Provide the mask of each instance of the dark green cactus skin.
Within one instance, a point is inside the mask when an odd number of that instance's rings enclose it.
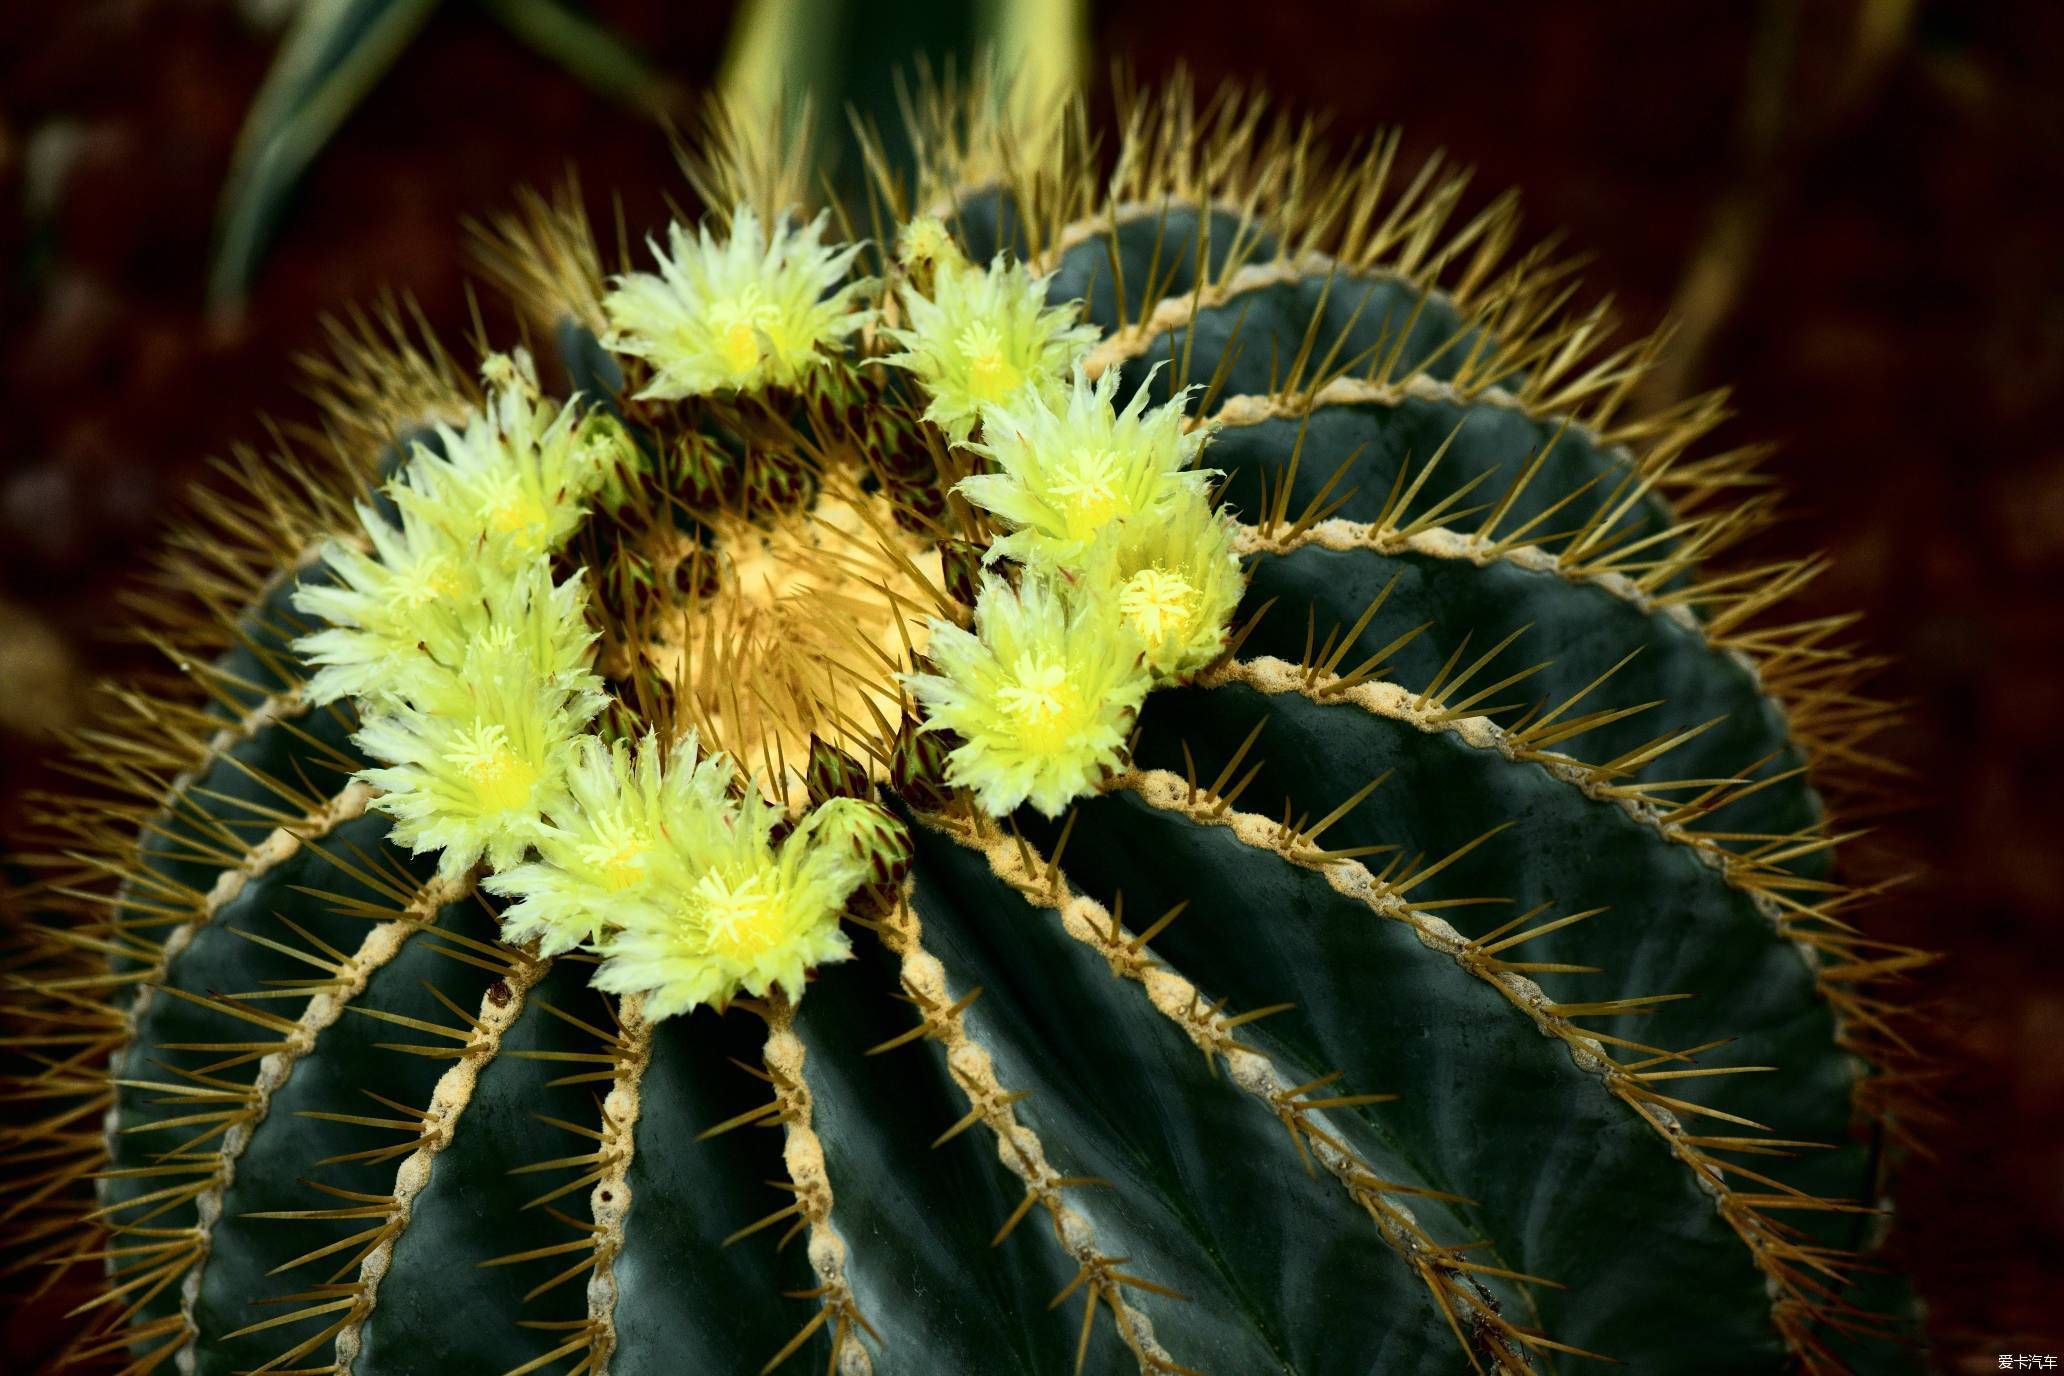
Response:
[[[808,1250],[835,1233],[856,1327],[827,1319],[787,1356],[793,1369],[1044,1376],[1076,1367],[1087,1289],[1050,1309],[1079,1266],[1040,1212],[991,1242],[1026,1193],[985,1123],[934,1142],[970,1110],[939,1039],[868,1053],[916,1025],[896,953],[859,931],[854,962],[823,971],[794,1011],[813,1132],[833,1202],[827,1219],[785,1241],[792,1219],[725,1241],[790,1202],[789,1126],[768,1115],[760,1017],[702,1010],[637,1036],[573,957],[545,966],[494,944],[493,902],[470,894],[433,904],[293,1064],[239,1151],[197,1265],[142,1306],[133,1356],[182,1346],[203,1375],[349,1364],[357,1374],[607,1370],[616,1376],[759,1371],[829,1304]],[[1513,1323],[1644,1372],[1775,1372],[1794,1366],[1758,1263],[1669,1144],[1512,1002],[1413,931],[1224,827],[1152,804],[1122,781],[1061,827],[1026,815],[1017,825],[1078,894],[1125,909],[1132,932],[1182,902],[1150,953],[1230,1014],[1292,1004],[1236,1031],[1292,1087],[1341,1073],[1315,1096],[1398,1095],[1326,1110],[1325,1127],[1379,1178],[1436,1193],[1398,1197],[1428,1238],[1492,1269],[1457,1279]],[[926,814],[913,811],[912,909],[962,1016],[1056,1173],[1100,1252],[1146,1283],[1120,1290],[1172,1360],[1135,1353],[1108,1307],[1090,1321],[1081,1369],[1409,1376],[1520,1364],[1575,1371],[1587,1358],[1511,1347],[1465,1313],[1456,1324],[1363,1208],[1258,1098],[1104,958]],[[1696,996],[1590,1026],[1668,1049],[1734,1039],[1697,1063],[1778,1068],[1659,1085],[1670,1095],[1827,1147],[1747,1161],[1782,1188],[1872,1202],[1872,1140],[1851,1122],[1858,1075],[1806,958],[1718,863],[1538,764],[1333,700],[1227,682],[1157,691],[1142,714],[1136,765],[1206,780],[1259,765],[1238,806],[1320,817],[1386,770],[1389,780],[1330,827],[1324,845],[1438,860],[1511,823],[1409,892],[1469,935],[1546,904],[1541,920],[1606,907],[1509,957],[1599,969],[1536,976],[1552,1000]],[[1423,689],[1469,636],[1471,658],[1526,623],[1534,627],[1478,684],[1542,658],[1553,663],[1492,705],[1560,702],[1640,650],[1581,710],[1659,703],[1558,747],[1594,763],[1716,717],[1719,725],[1634,772],[1634,780],[1788,775],[1698,824],[1743,836],[1811,832],[1823,815],[1782,708],[1698,627],[1592,582],[1520,563],[1310,548],[1255,557],[1240,620],[1275,599],[1238,653],[1300,661],[1308,635],[1350,625],[1395,576],[1388,603],[1337,662],[1351,667],[1421,621],[1432,627],[1394,657],[1390,682]],[[217,1168],[208,1125],[151,1127],[235,1099],[261,1064],[209,1046],[269,1037],[208,999],[317,977],[424,894],[429,868],[384,844],[385,821],[371,814],[313,834],[188,928],[138,1008],[110,1138],[116,1169],[188,1163],[190,1171],[103,1180],[115,1221],[192,1230],[196,1204],[152,1194]],[[1505,518],[1516,526],[1603,473],[1556,521],[1572,529],[1614,496],[1627,455],[1504,400],[1428,394],[1225,428],[1205,450],[1236,510],[1256,512],[1302,442],[1287,510],[1300,512],[1351,452],[1342,518],[1375,519],[1399,472],[1453,439],[1420,510],[1482,475],[1493,499],[1551,439],[1554,450]],[[1277,391],[1308,332],[1342,361],[1379,349],[1437,382],[1478,344],[1454,303],[1398,276],[1307,276],[1211,305],[1122,365],[1165,395],[1186,377],[1224,398]],[[177,907],[216,886],[223,846],[247,847],[340,788],[352,766],[349,713],[287,710],[190,783],[143,853],[163,895],[132,883],[131,904]],[[1108,327],[1196,286],[1200,213],[1176,205],[1069,248],[1050,291]],[[285,584],[246,619],[249,642],[228,667],[248,708],[293,683]],[[961,206],[969,256],[1016,246],[1008,203],[990,194]],[[1209,264],[1266,260],[1275,245],[1231,213],[1210,212]],[[607,397],[623,379],[590,337],[570,325],[559,340],[575,385]],[[1864,1245],[1873,1220],[1854,1211],[1777,1214],[1823,1244]],[[458,1117],[425,1128],[415,1115],[461,1059],[479,1071]],[[1912,1370],[1911,1350],[1819,1333],[1856,1370]],[[1647,492],[1619,518],[1644,536],[1671,528],[1668,503]],[[208,1071],[221,1095],[165,1090],[168,1066]],[[606,1125],[605,1098],[636,1080],[636,1124]],[[593,1212],[612,1181],[629,1196],[612,1229]],[[291,1022],[302,997],[245,1004]],[[1818,850],[1789,862],[1804,882],[1827,871]],[[396,1216],[397,1173],[425,1168]],[[465,1024],[514,1007],[494,1037]],[[386,1229],[372,1268],[355,1237]],[[1698,1119],[1691,1132],[1752,1131]]]

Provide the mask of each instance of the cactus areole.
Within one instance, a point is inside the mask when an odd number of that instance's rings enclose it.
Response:
[[[920,106],[916,179],[883,174],[862,211],[808,205],[780,152],[737,120],[694,169],[705,217],[659,228],[609,270],[575,204],[534,200],[482,236],[483,263],[528,319],[527,343],[458,360],[397,317],[343,325],[314,378],[327,434],[297,455],[244,455],[178,539],[149,622],[185,679],[122,691],[79,755],[93,795],[51,809],[40,922],[11,968],[12,1220],[28,1259],[103,1279],[71,1352],[81,1366],[202,1373],[1268,1373],[1913,1370],[1912,1299],[1873,1258],[1906,1034],[1884,983],[1926,957],[1861,934],[1828,813],[1874,764],[1864,741],[1882,718],[1832,627],[1777,606],[1816,566],[1724,563],[1772,511],[1752,453],[1708,446],[1720,399],[1630,415],[1652,343],[1613,344],[1601,313],[1572,313],[1569,264],[1523,243],[1510,199],[1465,212],[1461,178],[1401,166],[1393,138],[1341,157],[1251,100],[1174,91],[1133,106],[1099,157],[1077,107],[1040,119],[978,94]]]

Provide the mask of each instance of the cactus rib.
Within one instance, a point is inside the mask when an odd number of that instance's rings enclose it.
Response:
[[[397,1246],[409,1227],[413,1202],[431,1179],[438,1155],[449,1146],[472,1099],[482,1071],[500,1049],[502,1037],[524,1009],[527,996],[552,965],[517,948],[503,948],[500,977],[482,995],[476,1015],[460,1014],[466,1026],[457,1035],[462,1047],[436,1083],[424,1112],[424,1138],[396,1169],[381,1237],[359,1264],[345,1316],[326,1337],[335,1339],[337,1368],[349,1371],[363,1341],[363,1330],[378,1301],[380,1288]],[[307,1340],[276,1360],[289,1363],[325,1339]]]
[[[835,1199],[823,1147],[813,1126],[811,1093],[803,1072],[808,1048],[795,1026],[793,1005],[778,996],[766,1006],[767,1032],[761,1072],[775,1087],[776,1117],[784,1132],[783,1161],[788,1178],[780,1187],[794,1194],[794,1203],[732,1235],[734,1239],[793,1214],[807,1234],[807,1254],[819,1285],[797,1297],[818,1300],[814,1314],[767,1363],[763,1371],[775,1369],[822,1327],[830,1330],[830,1365],[842,1376],[869,1376],[874,1367],[859,1339],[861,1331],[880,1336],[861,1311],[844,1271],[849,1244],[831,1220]]]
[[[1520,1350],[1546,1348],[1580,1352],[1506,1321],[1451,1248],[1436,1242],[1400,1201],[1412,1195],[1435,1201],[1457,1196],[1383,1178],[1363,1159],[1325,1112],[1329,1108],[1353,1108],[1390,1097],[1372,1094],[1309,1100],[1305,1095],[1338,1079],[1337,1071],[1297,1087],[1282,1076],[1270,1058],[1239,1037],[1234,1030],[1278,1009],[1264,1008],[1227,1016],[1223,1000],[1207,1004],[1200,991],[1122,924],[1119,914],[1073,889],[1060,865],[1064,844],[1043,856],[1021,836],[1008,833],[980,816],[925,818],[925,823],[955,843],[979,854],[991,873],[1037,911],[1051,912],[1069,939],[1099,954],[1116,977],[1141,990],[1156,1013],[1174,1025],[1212,1063],[1223,1062],[1230,1081],[1267,1108],[1308,1170],[1317,1162],[1370,1217],[1384,1243],[1426,1288],[1471,1365],[1481,1373],[1476,1347],[1459,1327],[1465,1321],[1480,1333],[1486,1324],[1494,1335],[1484,1342],[1498,1371],[1532,1371]],[[1539,1284],[1539,1278],[1493,1267],[1488,1273]]]
[[[1207,1060],[1183,1023],[1155,1007],[1146,981],[1114,975],[1111,958],[1063,925],[1082,905],[1046,908],[1048,864],[1023,859],[1008,832],[987,832],[1006,868],[1003,874],[966,835],[962,818],[927,817],[917,823],[918,901],[934,949],[961,989],[980,982],[989,992],[963,1010],[1006,1084],[1032,1093],[1016,1105],[1020,1121],[1036,1129],[1056,1169],[1109,1179],[1113,1186],[1077,1194],[1071,1202],[1095,1224],[1099,1245],[1128,1256],[1126,1271],[1167,1289],[1132,1286],[1128,1301],[1145,1313],[1178,1363],[1203,1371],[1269,1369],[1312,1371],[1364,1340],[1377,1314],[1392,1340],[1442,1370],[1462,1371],[1469,1363],[1418,1275],[1375,1225],[1366,1205],[1309,1157],[1310,1139],[1286,1133],[1285,1108],[1244,1088]],[[1185,1136],[1160,1131],[1159,1118],[1175,1103],[1207,1116],[1210,1148],[1228,1187],[1185,1196],[1170,1189],[1169,1159],[1195,1149]],[[1381,1192],[1402,1196],[1412,1189],[1398,1177],[1412,1168],[1354,1122],[1329,1125],[1365,1161],[1382,1152]],[[1252,1227],[1296,1240],[1281,1277],[1258,1283],[1239,1261],[1256,1239]],[[1095,1002],[1085,1009],[1050,1007],[1043,991],[1062,970],[1071,989],[1084,980]],[[1028,944],[1050,957],[1045,973],[1014,974],[1001,954]],[[1133,1369],[1139,1360],[1116,1341],[1092,1350],[1091,1370]],[[1413,1200],[1459,1236],[1445,1192],[1425,1189]],[[1252,1030],[1261,1019],[1224,1013],[1222,1005],[1202,1015],[1221,1033],[1226,1022]],[[1028,1056],[1023,1035],[1006,1032],[1032,1017],[1040,1054]],[[1352,1290],[1362,1308],[1346,1307],[1344,1259],[1354,1258]],[[982,925],[999,919],[1016,935],[1004,947]],[[1018,1369],[1042,1372],[1065,1369],[1052,1362]],[[1002,1195],[998,1212],[1018,1202]]]
[[[636,1200],[628,1180],[636,1149],[636,1129],[641,1108],[640,1085],[650,1054],[654,1024],[644,1016],[643,1000],[631,995],[620,1001],[616,1011],[620,1026],[612,1038],[615,1052],[608,1093],[602,1104],[602,1151],[606,1165],[591,1194],[590,1209],[595,1231],[593,1268],[586,1288],[587,1352],[595,1372],[605,1371],[616,1346],[615,1312],[618,1299],[615,1269],[624,1244],[625,1221]]]
[[[1198,1376],[1175,1363],[1156,1338],[1150,1318],[1124,1300],[1124,1287],[1129,1284],[1172,1298],[1177,1294],[1154,1280],[1119,1270],[1128,1259],[1107,1254],[1096,1246],[1094,1222],[1067,1204],[1061,1191],[1110,1185],[1102,1179],[1065,1176],[1051,1164],[1037,1131],[1021,1121],[1013,1106],[1023,1095],[1007,1090],[997,1077],[993,1058],[968,1029],[962,1012],[981,993],[979,986],[956,998],[949,987],[943,963],[923,946],[921,920],[908,891],[880,922],[884,944],[900,961],[899,979],[907,997],[921,1011],[918,1033],[942,1046],[947,1068],[970,1110],[936,1141],[935,1147],[979,1121],[995,1139],[998,1158],[1024,1183],[1025,1195],[1000,1226],[990,1245],[1003,1242],[1035,1206],[1045,1211],[1055,1239],[1078,1269],[1052,1303],[1060,1305],[1079,1289],[1085,1297],[1082,1331],[1076,1350],[1076,1368],[1082,1369],[1098,1309],[1108,1308],[1119,1335],[1144,1372]],[[894,1048],[886,1042],[868,1054]]]
[[[321,1032],[342,1017],[375,971],[387,965],[438,910],[464,896],[463,886],[434,878],[426,882],[397,916],[371,927],[360,945],[347,955],[309,937],[314,953],[293,951],[296,958],[321,970],[325,978],[296,1018],[281,1031],[282,1042],[264,1056],[250,1090],[249,1113],[223,1135],[209,1189],[195,1200],[199,1255],[181,1283],[180,1313],[187,1336],[184,1361],[192,1361],[192,1348],[200,1334],[193,1315],[223,1198],[235,1178],[237,1163],[279,1091],[305,1056],[311,1053]],[[224,1011],[239,1011],[234,1003],[219,1001]],[[363,784],[348,787],[365,793]],[[270,940],[246,933],[254,941]]]
[[[1746,1248],[1772,1288],[1780,1314],[1808,1309],[1825,1294],[1823,1279],[1841,1274],[1843,1259],[1830,1249],[1795,1240],[1795,1231],[1770,1216],[1779,1211],[1867,1214],[1869,1207],[1820,1198],[1715,1154],[1717,1139],[1690,1131],[1685,1119],[1699,1117],[1762,1133],[1766,1125],[1658,1090],[1655,1084],[1684,1078],[1767,1070],[1771,1067],[1674,1067],[1674,1054],[1661,1051],[1628,1067],[1606,1054],[1603,1039],[1574,1020],[1611,1016],[1655,1001],[1638,997],[1597,1004],[1551,1000],[1527,974],[1527,965],[1507,962],[1478,942],[1462,941],[1452,926],[1411,906],[1404,897],[1419,875],[1397,885],[1373,874],[1359,860],[1318,857],[1286,850],[1280,825],[1263,816],[1221,808],[1178,775],[1156,771],[1131,777],[1121,785],[1154,807],[1182,815],[1196,824],[1227,828],[1245,845],[1320,872],[1333,889],[1383,917],[1409,923],[1429,949],[1446,952],[1466,973],[1492,986],[1546,1035],[1566,1044],[1574,1061],[1600,1081],[1607,1092],[1653,1132],[1715,1200],[1718,1212]],[[1744,1191],[1733,1184],[1735,1176],[1765,1189]]]
[[[254,883],[327,835],[362,816],[372,791],[355,781],[247,847],[219,870],[205,891],[184,888],[172,913],[178,922],[153,951],[151,961],[132,975],[136,988],[122,1016],[125,1042],[135,1046],[167,994],[212,1004],[231,1015],[276,1032],[293,1032],[293,1024],[213,995],[202,998],[172,982],[179,960],[199,931],[214,921]],[[218,1135],[240,1145],[249,1126],[265,1113],[263,1092],[254,1086],[222,1091],[204,1072],[192,1072],[188,1086],[112,1079],[113,1088],[169,1089],[175,1101],[201,1099],[230,1106],[199,1116],[214,1126],[187,1149]],[[215,1195],[227,1179],[228,1163],[219,1153],[203,1179],[186,1183],[173,1190],[125,1198],[103,1187],[99,1213],[111,1217],[125,1209],[148,1203],[157,1206],[137,1224],[166,1212],[175,1203],[182,1205]],[[143,1165],[128,1169],[124,1178],[146,1180],[190,1174],[195,1167],[175,1149],[168,1164]],[[116,1161],[128,1160],[114,1113],[107,1121],[107,1152]],[[205,1254],[210,1218],[203,1218],[193,1233],[194,1259]],[[184,1114],[145,1125],[161,1128],[191,1125],[197,1116]],[[234,1065],[261,1058],[270,1048],[261,1051],[239,1050],[224,1065]],[[139,1124],[120,1130],[134,1132]]]
[[[1511,761],[1535,763],[1588,798],[1611,803],[1668,843],[1690,848],[1725,885],[1748,898],[1774,931],[1801,955],[1819,994],[1835,1013],[1838,1039],[1861,1050],[1881,1034],[1883,1022],[1873,1005],[1903,973],[1926,961],[1923,951],[1894,944],[1860,941],[1835,914],[1855,898],[1845,885],[1792,870],[1801,859],[1817,856],[1835,842],[1812,826],[1792,834],[1718,833],[1697,829],[1698,821],[1766,788],[1772,779],[1625,782],[1631,765],[1666,756],[1687,732],[1676,732],[1602,765],[1588,764],[1554,748],[1571,726],[1588,729],[1584,720],[1555,723],[1569,703],[1540,715],[1533,726],[1511,731],[1493,722],[1435,711],[1389,683],[1345,681],[1322,666],[1297,666],[1267,657],[1231,660],[1199,679],[1200,687],[1239,684],[1266,697],[1294,693],[1314,703],[1350,703],[1361,710],[1430,731],[1445,731],[1475,747],[1493,750]]]

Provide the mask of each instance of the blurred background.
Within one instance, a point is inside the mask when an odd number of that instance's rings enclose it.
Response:
[[[1740,416],[1723,441],[1774,440],[1793,518],[1742,556],[1827,550],[1834,565],[1798,602],[1800,616],[1862,611],[1861,639],[1895,660],[1880,689],[1910,706],[1880,748],[1911,771],[1903,801],[1854,851],[1861,873],[1915,872],[1874,911],[1875,931],[1945,953],[1916,988],[1943,1048],[1926,1144],[1899,1184],[1896,1248],[1918,1279],[1946,1370],[1996,1371],[1998,1353],[2064,1354],[2064,744],[2050,714],[2064,707],[2064,71],[2064,7],[2038,0],[1467,4],[1112,0],[1075,19],[1101,116],[1109,62],[1149,84],[1186,65],[1206,93],[1225,81],[1265,84],[1290,110],[1328,114],[1339,142],[1400,123],[1411,159],[1442,149],[1478,170],[1474,203],[1516,185],[1534,226],[1596,255],[1587,288],[1613,297],[1629,332],[1681,323],[1649,402],[1732,383]],[[1008,11],[1034,16],[1007,44],[1067,38],[1068,4],[802,0],[744,8],[708,0],[0,0],[0,829],[30,789],[58,784],[50,733],[82,723],[92,679],[152,665],[119,635],[120,600],[209,456],[313,417],[290,357],[320,345],[322,315],[403,292],[448,339],[469,323],[464,217],[508,209],[519,186],[554,189],[576,165],[592,211],[606,225],[615,198],[635,236],[690,198],[661,125],[740,73],[804,86],[842,62],[844,98],[882,104],[887,70],[910,44],[950,52]],[[0,1347],[21,1368],[41,1361],[55,1302],[9,1319]]]

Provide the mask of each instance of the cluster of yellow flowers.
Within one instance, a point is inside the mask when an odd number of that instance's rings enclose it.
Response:
[[[699,760],[692,737],[666,752],[657,736],[607,743],[590,728],[608,701],[594,667],[581,572],[554,583],[552,565],[594,499],[608,500],[640,465],[639,449],[606,411],[543,402],[527,356],[487,359],[488,402],[460,428],[439,427],[433,444],[418,444],[384,490],[387,504],[359,504],[368,550],[335,541],[294,595],[295,607],[327,624],[295,645],[316,670],[304,691],[318,703],[353,697],[363,717],[355,742],[379,764],[359,776],[382,791],[373,806],[392,816],[394,840],[418,852],[439,851],[439,874],[456,878],[486,861],[486,889],[518,900],[505,913],[505,935],[553,955],[583,945],[603,956],[597,985],[644,995],[655,1018],[777,987],[799,997],[807,970],[849,953],[837,918],[853,892],[900,844],[885,813],[857,799],[832,800],[776,845],[777,809],[755,796],[730,797],[731,767],[721,756]]]
[[[602,956],[598,986],[643,995],[653,1017],[775,988],[800,997],[806,970],[849,954],[838,916],[856,889],[908,857],[900,824],[871,802],[833,798],[776,841],[781,809],[743,788],[723,756],[699,758],[695,741],[605,740],[593,727],[608,701],[594,667],[582,572],[555,582],[552,568],[592,503],[617,503],[643,463],[637,443],[606,410],[543,400],[528,355],[492,355],[482,367],[487,399],[462,427],[440,426],[385,485],[385,502],[359,504],[364,547],[335,542],[293,597],[323,627],[295,644],[315,670],[305,690],[317,704],[351,697],[363,713],[356,741],[378,764],[363,771],[400,844],[440,854],[439,873],[454,878],[485,864],[487,890],[511,899],[504,933],[550,954],[584,947]],[[1228,521],[1209,504],[1210,473],[1192,467],[1208,432],[1184,426],[1185,394],[1149,409],[1144,385],[1119,409],[1115,371],[1090,380],[1081,363],[1098,332],[1046,298],[1048,282],[1000,256],[983,269],[969,264],[936,219],[906,227],[893,365],[908,370],[928,394],[926,418],[988,465],[956,489],[1006,529],[990,548],[970,630],[934,620],[927,649],[933,671],[903,677],[934,729],[958,734],[947,777],[997,815],[1027,802],[1052,816],[1120,763],[1129,722],[1156,683],[1197,671],[1222,651],[1243,580]],[[824,221],[766,224],[741,206],[724,238],[673,226],[657,272],[622,275],[604,300],[608,347],[647,366],[641,399],[792,389],[845,355],[849,337],[875,320],[869,280],[848,281],[859,247],[823,244]]]
[[[394,837],[417,851],[441,850],[440,873],[458,877],[484,858],[494,869],[514,864],[538,841],[565,799],[565,747],[605,706],[600,679],[593,674],[580,577],[554,583],[550,559],[576,529],[586,502],[638,453],[608,414],[543,403],[527,355],[490,356],[483,368],[488,400],[461,428],[439,426],[431,443],[418,443],[385,489],[385,504],[358,504],[369,553],[336,541],[294,595],[295,608],[328,624],[295,646],[317,669],[305,691],[317,704],[355,697],[364,718],[357,742],[385,766],[364,776],[384,793],[375,805],[395,817]]]
[[[783,812],[749,789],[735,801],[728,794],[736,774],[722,755],[697,760],[692,737],[663,762],[658,739],[649,731],[635,745],[586,736],[573,743],[569,780],[571,803],[538,846],[538,858],[488,878],[488,890],[518,900],[504,913],[509,940],[537,940],[546,955],[590,943],[606,956],[594,982],[611,992],[643,994],[648,1016],[661,1019],[706,1003],[721,1005],[742,990],[758,997],[774,986],[800,998],[807,969],[845,959],[851,951],[837,916],[873,870],[873,859],[900,843],[882,834],[889,821],[874,805],[850,798],[832,799],[814,811],[779,845],[772,838]]]
[[[985,270],[966,263],[939,222],[921,219],[904,229],[902,258],[909,276],[899,292],[909,328],[889,332],[904,348],[885,361],[913,372],[929,394],[926,413],[955,442],[988,460],[990,470],[961,479],[955,491],[1007,528],[986,557],[1021,564],[1017,580],[986,576],[977,598],[973,632],[934,620],[927,652],[938,672],[906,676],[905,683],[928,710],[928,729],[954,731],[962,740],[949,757],[949,782],[972,789],[981,807],[1000,815],[1026,802],[1054,816],[1119,763],[1130,722],[1155,683],[1197,671],[1221,653],[1244,583],[1229,522],[1209,504],[1211,472],[1192,467],[1209,431],[1184,428],[1185,392],[1150,410],[1145,383],[1118,409],[1116,369],[1091,381],[1081,363],[1097,332],[1076,324],[1077,306],[1047,307],[1047,281],[998,256]],[[930,277],[928,290],[919,290],[917,267]]]
[[[927,652],[938,672],[905,676],[906,687],[929,709],[928,727],[962,737],[949,759],[949,782],[972,789],[982,807],[999,815],[1025,802],[1054,815],[1119,762],[1129,722],[1154,684],[1197,671],[1222,652],[1244,583],[1229,522],[1209,505],[1210,473],[1192,467],[1208,431],[1184,428],[1185,394],[1149,410],[1145,385],[1119,410],[1115,370],[1091,381],[1081,366],[1099,331],[1078,320],[1079,304],[1049,305],[1048,280],[999,255],[984,269],[968,262],[941,221],[922,216],[900,232],[899,325],[882,332],[901,348],[880,361],[911,372],[927,393],[926,419],[994,469],[963,480],[956,490],[1007,528],[987,556],[1021,565],[1016,578],[985,577],[975,610],[975,632],[935,620]],[[652,378],[639,395],[664,399],[795,386],[877,315],[858,304],[873,281],[843,282],[858,249],[825,247],[822,215],[806,226],[765,225],[745,207],[733,211],[728,240],[674,226],[656,274],[629,273],[604,304],[612,329],[604,343],[647,364]]]

